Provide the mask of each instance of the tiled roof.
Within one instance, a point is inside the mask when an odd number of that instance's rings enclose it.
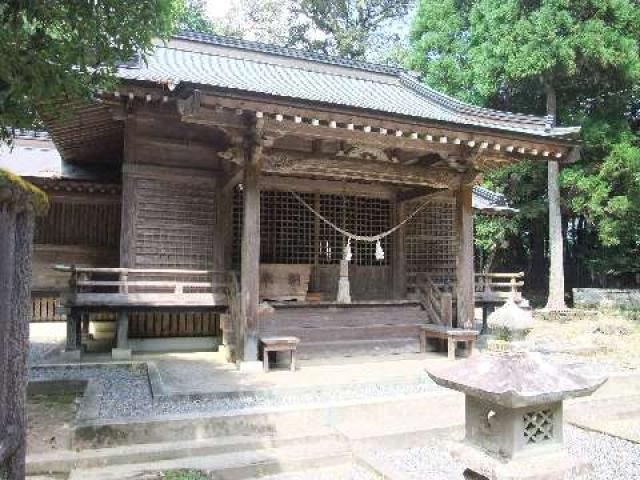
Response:
[[[418,82],[414,74],[396,67],[363,63],[300,50],[198,33],[182,33],[167,45],[158,45],[145,64],[122,66],[118,75],[125,80],[132,80],[205,86],[333,105],[341,107],[360,109],[466,126],[476,126],[546,137],[564,137],[576,133],[580,128],[549,127],[544,117],[515,114],[481,108],[464,103],[437,92]]]
[[[481,212],[490,213],[500,213],[507,214],[517,212],[517,210],[509,206],[507,199],[503,194],[478,186],[473,186],[472,204],[473,208]]]

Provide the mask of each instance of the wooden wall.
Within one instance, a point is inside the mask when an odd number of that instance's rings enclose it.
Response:
[[[219,262],[216,256],[218,245],[223,239],[218,227],[216,194],[218,178],[221,174],[216,156],[215,142],[220,140],[219,133],[196,126],[180,124],[171,116],[141,116],[128,119],[125,131],[125,151],[123,168],[122,225],[120,248],[120,265],[133,268],[219,269]],[[132,312],[129,316],[129,337],[134,338],[221,336],[218,312]]]
[[[216,155],[215,141],[220,140],[213,131],[182,124],[173,117],[138,116],[127,120],[125,135],[125,150],[123,170],[123,193],[121,251],[121,265],[133,268],[161,268],[212,269],[216,262],[214,258],[217,244],[221,240],[217,230],[216,194],[218,178],[222,175]]]
[[[54,271],[52,267],[57,264],[76,265],[98,267],[112,267],[118,264],[118,250],[120,238],[120,215],[121,207],[119,194],[73,193],[63,193],[57,192],[50,194],[50,207],[47,215],[37,219],[34,238],[34,258],[32,288],[36,290],[61,290],[67,287],[68,274]]]

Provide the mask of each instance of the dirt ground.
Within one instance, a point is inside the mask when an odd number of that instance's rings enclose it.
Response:
[[[586,316],[582,319],[563,322],[551,321],[536,319],[533,329],[528,338],[530,342],[534,342],[536,349],[543,348],[557,353],[583,357],[608,364],[615,368],[623,370],[640,370],[640,311],[636,310],[628,311],[608,311],[602,310],[591,316]]]
[[[56,450],[70,449],[70,434],[66,427],[73,419],[77,409],[75,393],[66,393],[64,394],[42,395],[32,395],[27,398],[27,420],[28,424],[27,439],[27,454],[44,453]]]

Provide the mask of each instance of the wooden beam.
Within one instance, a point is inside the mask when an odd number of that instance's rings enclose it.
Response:
[[[528,148],[537,148],[566,153],[573,146],[573,142],[564,139],[554,138],[539,139],[532,136],[506,131],[489,131],[487,127],[476,126],[448,125],[426,119],[414,120],[403,118],[392,118],[382,113],[358,112],[349,111],[338,107],[312,106],[298,102],[284,101],[286,100],[268,101],[260,100],[247,95],[225,94],[221,92],[203,91],[202,105],[211,106],[215,105],[227,108],[241,108],[248,111],[261,111],[267,113],[305,118],[315,118],[326,123],[333,129],[331,122],[361,126],[370,126],[394,132],[401,131],[406,133],[417,131],[430,135],[440,143],[440,138],[454,139],[454,144],[472,141],[476,143],[487,142],[491,144],[498,143],[502,145],[522,145]]]
[[[433,188],[414,188],[408,191],[398,192],[397,197],[398,202],[404,203],[430,194],[435,192]]]
[[[263,175],[260,179],[260,185],[263,190],[293,191],[308,193],[329,193],[341,195],[346,194],[373,198],[390,199],[394,197],[396,188],[384,185],[379,185],[342,181],[324,180],[292,177],[273,175]]]
[[[456,192],[456,226],[459,240],[456,267],[457,324],[457,328],[473,329],[474,311],[474,250],[473,227],[472,193],[473,185],[464,182]]]
[[[369,181],[404,185],[425,186],[435,188],[448,188],[459,185],[459,174],[447,168],[432,168],[417,166],[409,166],[388,162],[365,160],[346,157],[329,157],[308,155],[299,153],[271,152],[265,154],[262,168],[263,172],[271,174],[351,180]]]
[[[428,142],[416,135],[407,137],[400,137],[393,135],[382,135],[357,129],[353,126],[345,128],[332,128],[327,125],[316,126],[308,123],[283,121],[279,122],[271,118],[264,118],[264,130],[281,136],[290,135],[314,139],[326,139],[343,140],[357,144],[374,146],[382,148],[398,148],[420,152],[445,152],[460,155],[464,154],[464,147],[459,145],[439,144]]]

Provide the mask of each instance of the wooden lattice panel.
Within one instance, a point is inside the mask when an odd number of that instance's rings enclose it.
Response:
[[[415,216],[405,227],[405,247],[407,258],[407,273],[409,277],[409,285],[411,286],[415,280],[415,274],[421,272],[429,273],[437,284],[451,283],[455,281],[456,269],[456,259],[458,243],[455,222],[455,199],[445,199],[434,201]],[[406,211],[411,212],[419,206],[420,202],[408,204]]]
[[[39,244],[88,246],[110,248],[118,248],[120,240],[121,206],[120,202],[91,202],[89,198],[85,201],[69,201],[52,199],[47,215],[36,219],[34,243]]]
[[[275,191],[261,191],[261,236],[260,254],[262,263],[299,264],[313,264],[317,252],[319,264],[336,264],[341,260],[344,244],[344,236],[325,223],[319,220],[289,192]],[[318,209],[323,216],[342,228],[359,235],[374,235],[389,229],[391,225],[391,205],[388,200],[351,196],[304,193],[299,193],[300,197],[308,204]],[[384,260],[378,261],[375,257],[375,243],[365,242],[353,242],[352,247],[353,265],[388,265],[391,251],[391,236],[380,241],[386,256]],[[242,190],[236,189],[234,196],[234,222],[233,260],[235,265],[239,266],[242,224]]]
[[[322,215],[341,228],[357,235],[370,236],[376,235],[391,228],[391,206],[389,200],[353,196],[331,195],[320,195],[320,211]],[[337,263],[341,260],[345,240],[343,235],[324,222],[321,222],[319,241],[320,255],[319,259],[321,264],[330,264]],[[375,243],[358,241],[352,243],[352,265],[385,265],[389,263],[392,237],[388,236],[381,240],[381,245],[385,253],[385,259],[380,261],[375,258]]]
[[[260,250],[262,263],[268,263],[308,264],[313,262],[314,254],[314,215],[306,208],[289,192],[273,191],[263,191],[261,195],[261,212],[260,223],[261,239]],[[313,203],[313,195],[307,194],[300,194],[307,203]]]
[[[153,179],[138,179],[136,185],[137,198],[135,228],[135,263],[137,268],[163,268],[208,269],[212,268],[216,217],[215,200],[215,192],[212,187]]]

